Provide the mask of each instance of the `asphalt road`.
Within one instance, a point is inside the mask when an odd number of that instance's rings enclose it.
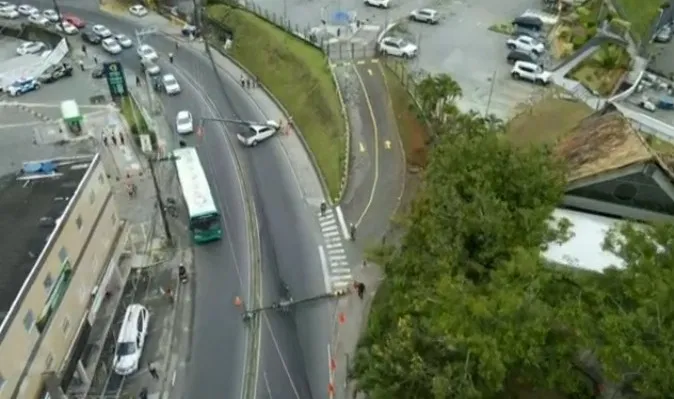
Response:
[[[213,122],[207,124],[202,142],[193,137],[191,144],[197,145],[213,190],[223,214],[226,235],[221,241],[197,248],[195,310],[189,384],[185,393],[186,397],[240,397],[245,339],[240,313],[231,303],[235,295],[246,296],[249,267],[247,230],[239,179],[245,179],[255,203],[260,231],[264,292],[263,304],[277,300],[281,277],[288,285],[293,296],[298,299],[323,293],[324,279],[318,266],[320,259],[317,251],[318,229],[293,178],[282,149],[273,139],[253,149],[244,149],[234,142],[235,126]],[[327,349],[332,327],[332,308],[324,302],[297,307],[291,314],[272,314],[263,317],[258,396],[263,398],[267,385],[276,397],[291,398],[324,397],[327,384]],[[179,96],[163,99],[165,116],[172,127],[177,110],[188,108],[196,116],[264,120],[260,110],[250,102],[236,80],[224,74],[224,78],[218,80],[205,56],[182,49],[176,54],[175,65],[168,65],[165,55],[160,63],[165,71],[173,71],[184,89]],[[120,31],[132,37],[135,26],[129,22],[101,13],[89,5],[66,0],[60,5],[64,12],[71,11],[87,20],[105,24],[114,31]],[[172,42],[164,36],[156,35],[146,40],[162,54],[175,51]],[[118,57],[127,68],[140,68],[134,52],[127,51]],[[238,177],[232,151],[236,151],[244,177]],[[74,4],[78,9],[68,8]]]

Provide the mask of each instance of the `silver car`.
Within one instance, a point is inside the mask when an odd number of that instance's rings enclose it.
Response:
[[[672,26],[670,25],[665,25],[658,31],[654,39],[655,42],[664,43],[669,42],[672,38]]]

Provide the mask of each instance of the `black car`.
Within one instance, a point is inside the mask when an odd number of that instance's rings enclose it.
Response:
[[[536,40],[540,42],[543,42],[544,40],[543,36],[540,31],[536,31],[521,27],[522,26],[514,25],[513,28],[514,28],[513,32],[511,36],[513,37],[526,36]]]
[[[507,56],[507,63],[513,64],[518,61],[523,61],[532,63],[540,65],[541,64],[540,59],[537,55],[533,54],[533,53],[520,50],[512,50]]]
[[[104,77],[104,71],[102,66],[98,66],[92,70],[91,77],[95,79],[100,79]]]
[[[82,39],[87,43],[96,45],[101,43],[102,39],[96,34],[92,31],[86,30],[87,31],[82,31]]]
[[[51,83],[63,78],[72,76],[73,68],[68,63],[64,63],[52,67],[48,69],[42,74],[37,79],[42,83]]]
[[[512,23],[515,27],[518,27],[538,32],[543,29],[543,23],[541,19],[537,17],[531,16],[521,16],[514,19]]]

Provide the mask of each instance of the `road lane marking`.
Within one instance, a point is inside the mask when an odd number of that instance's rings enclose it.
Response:
[[[326,221],[320,222],[320,225],[321,227],[330,225],[334,225],[336,223],[334,219],[335,218],[331,218],[331,219]]]
[[[333,244],[328,244],[325,246],[329,249],[338,248],[342,248],[343,246],[341,242]]]
[[[323,246],[319,245],[318,248],[321,264],[322,270],[323,268],[324,279],[324,283],[326,291],[326,293],[330,293],[332,292],[329,279],[329,274],[326,257],[325,250],[324,252]]]
[[[350,282],[348,281],[334,281],[333,284],[334,287],[337,288],[346,287],[350,285]]]
[[[344,248],[338,248],[334,249],[330,249],[328,250],[328,254],[342,254],[346,251],[345,250]]]
[[[375,145],[374,150],[374,167],[375,167],[372,187],[368,201],[361,215],[355,224],[357,228],[360,224],[374,201],[375,193],[379,178],[379,146]],[[379,142],[379,131],[373,107],[366,86],[360,73],[355,66],[353,68],[363,91],[370,116],[372,122],[374,137],[374,143]],[[368,71],[372,75],[371,71],[369,68]]]
[[[336,267],[331,269],[333,273],[340,274],[351,274],[351,269],[349,268]]]
[[[372,76],[373,76],[373,73],[371,69],[369,69],[367,70],[369,75]]]
[[[329,256],[330,260],[333,261],[337,261],[346,260],[347,257],[344,255],[338,255],[334,256]]]
[[[391,148],[391,141],[387,140],[384,142],[385,148],[390,150]]]
[[[280,360],[283,368],[289,380],[292,389],[297,399],[301,399],[301,398],[293,380],[291,373],[290,373],[284,357],[280,349],[280,347],[271,327],[268,317],[264,313],[263,315],[264,319],[271,338]],[[255,380],[256,386],[258,381]]]
[[[333,285],[337,285],[338,282],[346,282],[347,286],[349,283],[353,278],[351,274],[347,275],[333,275],[331,278],[332,282],[333,280]]]
[[[320,229],[324,232],[327,232],[335,230],[339,229],[337,228],[339,227],[335,224],[330,224],[332,225],[324,226]]]
[[[341,205],[335,208],[335,210],[337,214],[338,219],[342,228],[343,235],[344,239],[348,239],[349,237],[349,233],[348,229],[343,213],[341,209]]]
[[[365,150],[366,150],[364,145],[361,141],[361,143],[359,143],[359,148],[360,152],[365,152]]]

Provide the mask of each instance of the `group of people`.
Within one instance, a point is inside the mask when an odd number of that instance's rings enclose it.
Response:
[[[247,78],[243,75],[241,75],[240,82],[242,88],[249,88],[247,89],[255,88],[259,87],[259,78],[255,77],[254,79],[248,78]]]

